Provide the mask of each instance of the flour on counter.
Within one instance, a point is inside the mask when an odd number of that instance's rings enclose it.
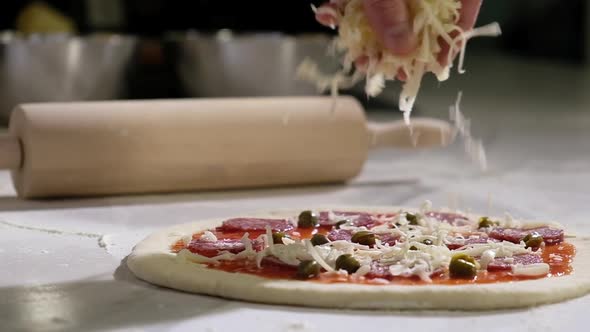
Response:
[[[286,331],[309,331],[313,330],[313,326],[309,323],[304,321],[305,322],[292,322],[287,325]]]
[[[102,235],[98,238],[98,243],[99,247],[103,248],[107,253],[111,254],[110,249],[111,248],[115,245],[112,239],[112,235],[106,234]]]
[[[98,239],[98,243],[99,247],[106,249],[109,249],[107,248],[113,244],[110,241],[110,235],[101,235]]]
[[[109,253],[109,248],[113,246],[113,242],[111,240],[111,235],[102,234],[85,232],[74,232],[70,231],[38,227],[17,224],[1,220],[0,221],[0,226],[24,230],[39,232],[54,235],[78,236],[98,240],[98,246],[103,249]],[[42,250],[41,253],[46,254],[50,252],[46,250]]]
[[[98,238],[102,236],[101,234],[92,233],[84,232],[74,232],[62,230],[52,229],[39,227],[29,226],[12,223],[6,221],[0,220],[0,225],[17,229],[35,231],[49,234],[60,235],[69,235],[85,237],[90,238]]]

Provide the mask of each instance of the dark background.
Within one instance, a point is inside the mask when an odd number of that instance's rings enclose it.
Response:
[[[106,31],[156,37],[170,31],[182,31],[191,29],[208,31],[226,28],[242,31],[280,31],[292,34],[323,31],[330,33],[330,31],[319,26],[314,20],[310,8],[310,3],[318,4],[322,1],[293,0],[224,1],[219,0],[46,0],[49,4],[74,19],[81,34],[102,31]],[[504,33],[503,38],[481,42],[471,48],[487,49],[492,48],[511,54],[536,57],[575,63],[584,63],[586,58],[586,42],[587,0],[488,0],[484,2],[480,18],[480,24],[496,21],[501,23]],[[0,15],[0,30],[14,29],[17,15],[31,1],[23,0],[3,0]],[[113,15],[113,9],[119,18],[107,23],[93,21],[92,16]]]
[[[114,47],[98,49],[92,54],[71,52],[70,48],[43,49],[34,47],[36,38],[23,38],[31,48],[24,51],[4,39],[6,34],[0,34],[0,124],[7,119],[11,109],[17,104],[25,102],[83,100],[173,98],[232,96],[252,95],[301,94],[296,88],[274,92],[274,85],[261,76],[255,85],[255,93],[249,90],[248,78],[268,72],[277,82],[276,87],[293,81],[293,75],[281,75],[295,56],[294,51],[283,44],[256,50],[255,55],[241,47],[240,62],[247,67],[232,67],[231,62],[215,63],[217,58],[227,60],[230,55],[225,48],[211,49],[202,53],[191,53],[192,46],[204,47],[207,42],[185,43],[195,31],[200,35],[217,36],[203,32],[214,32],[228,28],[235,34],[254,32],[280,32],[290,35],[316,33],[335,34],[316,22],[310,4],[319,5],[324,0],[266,0],[248,1],[206,0],[45,0],[46,4],[73,21],[76,34],[113,33],[138,37],[127,60],[119,67],[113,64],[120,50]],[[502,85],[522,77],[533,77],[539,68],[559,72],[583,72],[588,62],[588,25],[590,14],[586,0],[484,0],[477,26],[497,21],[502,28],[502,36],[498,38],[478,38],[468,46],[468,60],[470,69],[477,63],[495,69],[491,74],[503,76]],[[27,31],[22,25],[23,12],[31,13],[32,4],[41,2],[30,0],[1,0],[0,30]],[[390,91],[381,98],[368,99],[360,85],[350,91],[343,91],[358,97],[367,109],[393,109],[396,98],[391,97],[398,91],[395,85],[389,85]],[[568,84],[568,79],[561,81],[551,75],[542,75],[540,79],[548,84]],[[203,90],[203,86],[214,86],[211,82],[221,78],[225,80],[214,93]],[[47,21],[38,12],[24,21],[38,23]],[[105,94],[97,95],[103,87],[114,87],[118,82],[121,86]],[[514,91],[528,90],[529,84],[514,86]],[[113,69],[114,76],[100,75]],[[251,61],[266,56],[267,62]],[[215,73],[203,71],[204,67],[215,69]],[[183,67],[183,59],[188,59],[189,68]],[[526,65],[536,63],[537,67],[526,69]],[[460,81],[470,75],[456,75]],[[305,38],[297,38],[299,47]],[[227,85],[236,85],[236,90],[229,89]],[[510,63],[520,63],[508,70]],[[70,95],[63,97],[61,93],[69,91]],[[92,68],[105,68],[94,72]],[[53,88],[63,86],[64,91]],[[489,80],[483,75],[477,77]]]

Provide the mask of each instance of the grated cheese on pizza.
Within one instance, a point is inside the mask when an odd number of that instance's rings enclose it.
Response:
[[[371,273],[376,264],[390,276],[409,278],[415,277],[426,283],[432,282],[433,275],[450,272],[453,259],[462,255],[474,258],[478,272],[486,271],[491,267],[509,270],[513,276],[535,277],[547,275],[551,267],[541,259],[543,244],[532,245],[525,240],[525,234],[538,232],[545,235],[547,244],[563,240],[563,231],[558,224],[522,223],[508,215],[503,219],[494,220],[482,218],[472,219],[456,212],[431,212],[432,204],[427,201],[422,207],[412,210],[401,210],[396,213],[370,215],[326,211],[323,226],[354,237],[349,239],[335,237],[320,244],[315,243],[309,238],[283,236],[279,242],[272,237],[277,234],[267,224],[263,233],[252,239],[246,231],[239,240],[243,245],[243,251],[236,253],[224,251],[213,257],[207,257],[184,248],[178,252],[178,258],[200,263],[219,264],[225,261],[253,261],[258,269],[262,269],[264,260],[270,257],[286,266],[296,267],[306,261],[316,261],[324,272],[362,279]],[[354,271],[338,268],[338,260],[347,254],[359,265]],[[353,240],[356,234],[371,234],[372,244]],[[198,237],[198,241],[210,241],[217,238],[211,231],[205,231]],[[290,227],[295,227],[291,218],[284,221]],[[553,262],[559,255],[551,254],[550,258]],[[254,244],[263,244],[256,250]],[[296,235],[301,230],[295,228]]]

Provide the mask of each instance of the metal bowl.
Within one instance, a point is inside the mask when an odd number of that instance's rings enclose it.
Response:
[[[136,41],[133,37],[114,35],[99,35],[83,37],[64,35],[37,35],[29,37],[23,37],[10,33],[3,33],[0,37],[0,119],[6,122],[13,107],[19,103],[28,102],[99,100],[116,99],[124,97],[125,93],[124,75],[133,53]]]
[[[207,34],[192,32],[183,35],[178,43],[179,48],[179,57],[177,61],[178,75],[188,95],[194,97],[262,96],[299,95],[309,95],[318,94],[315,85],[295,79],[295,74],[298,66],[307,57],[318,63],[320,68],[328,72],[334,72],[338,67],[338,63],[331,57],[327,56],[327,50],[331,39],[330,35],[318,34],[292,36],[279,33],[235,34],[226,29],[214,34]]]

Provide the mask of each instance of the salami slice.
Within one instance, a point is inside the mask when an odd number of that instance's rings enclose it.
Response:
[[[386,244],[390,246],[394,246],[400,238],[400,236],[399,235],[389,234],[382,234],[384,235],[379,235],[379,238],[383,244]]]
[[[427,216],[435,219],[442,222],[446,222],[454,225],[457,224],[462,224],[469,220],[468,219],[468,218],[462,215],[454,213],[438,212],[427,212],[426,214]]]
[[[377,222],[371,215],[367,214],[359,214],[357,218],[353,220],[352,224],[357,227],[365,227],[369,229],[376,226],[378,224]]]
[[[371,279],[375,278],[379,278],[386,279],[393,277],[392,276],[389,269],[389,266],[381,264],[377,262],[373,262],[371,265],[371,270],[364,276]]]
[[[266,266],[273,266],[285,269],[297,269],[297,265],[290,265],[282,261],[278,258],[274,256],[267,256],[262,259],[261,265]]]
[[[512,266],[517,264],[528,265],[538,263],[543,263],[541,256],[534,254],[524,254],[522,255],[518,255],[511,257],[496,258],[496,259],[488,264],[487,270],[491,272],[498,271],[507,271],[511,270]]]
[[[229,219],[223,222],[221,226],[216,229],[223,232],[236,232],[259,231],[265,231],[267,225],[271,227],[272,231],[285,231],[293,229],[293,225],[284,219],[273,219],[251,218],[236,218],[232,219]]]
[[[352,232],[348,230],[340,229],[336,229],[338,230],[334,230],[330,231],[327,235],[327,238],[331,241],[336,241],[341,240],[350,241],[352,237]]]
[[[337,220],[330,220],[330,212],[326,211],[322,211],[319,215],[319,224],[325,226],[334,224],[340,220],[350,219],[353,225],[359,227],[363,226],[368,228],[372,227],[376,223],[373,217],[368,213],[359,212],[339,211],[331,211],[336,217]]]
[[[553,244],[557,244],[563,242],[564,238],[564,234],[563,230],[547,227],[541,227],[539,228],[528,229],[508,228],[494,228],[489,234],[489,236],[498,240],[503,241],[508,241],[514,243],[518,243],[527,235],[531,233],[536,232],[540,234],[543,238],[545,243],[550,245]]]
[[[199,239],[193,239],[186,248],[190,251],[207,257],[214,257],[220,254],[225,251],[236,254],[245,250],[245,245],[238,239],[224,239],[216,241],[207,241]],[[252,244],[254,250],[258,251],[262,250],[262,243],[261,243],[253,239]]]
[[[449,243],[445,246],[451,250],[455,250],[460,248],[466,245],[475,244],[483,244],[491,242],[500,242],[500,241],[494,238],[484,237],[472,237],[471,238],[467,238],[464,242],[460,243]]]

